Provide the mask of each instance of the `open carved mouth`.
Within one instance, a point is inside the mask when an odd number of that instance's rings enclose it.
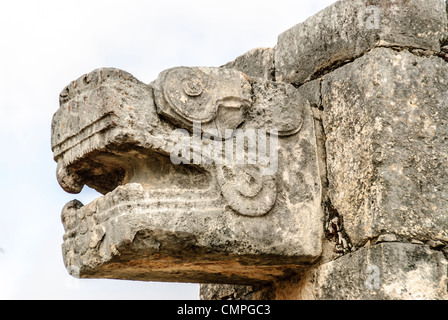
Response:
[[[52,146],[57,164],[57,178],[62,188],[71,193],[79,193],[85,184],[105,195],[85,206],[74,199],[63,208],[62,219],[65,229],[63,251],[66,267],[74,276],[164,281],[240,283],[249,284],[270,281],[314,261],[320,255],[320,235],[310,235],[305,224],[297,223],[298,215],[305,209],[310,223],[320,223],[320,186],[315,175],[304,174],[302,170],[317,170],[315,154],[307,155],[302,149],[313,149],[314,137],[308,102],[299,96],[292,86],[269,83],[257,84],[236,70],[212,68],[180,68],[166,70],[148,86],[127,73],[116,69],[98,69],[73,82],[61,93],[60,108],[53,118],[52,131]],[[217,141],[232,140],[226,133],[245,125],[265,131],[274,129],[282,147],[298,156],[299,164],[287,163],[280,152],[279,171],[268,176],[259,174],[259,165],[233,166],[210,162],[174,165],[172,158],[177,141],[173,132],[180,128],[186,132],[188,139],[194,139],[195,123],[200,123],[203,136],[214,136]],[[289,193],[300,194],[299,200],[289,200]],[[314,239],[311,243],[301,241],[302,237]],[[281,105],[288,101],[296,101],[292,106]],[[302,138],[296,137],[300,130]]]

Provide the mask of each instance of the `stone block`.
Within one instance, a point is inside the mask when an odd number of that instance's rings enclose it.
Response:
[[[263,290],[264,286],[249,286],[237,285],[215,284],[200,284],[200,299],[203,300],[270,300],[269,294],[267,290]]]
[[[439,0],[341,0],[328,7],[310,18],[286,31],[279,36],[277,45],[275,49],[275,60],[276,80],[296,84],[301,84],[362,55],[375,47],[393,47],[416,48],[439,51],[441,43],[447,38],[447,18],[444,0]]]
[[[440,300],[447,299],[447,262],[442,252],[430,250],[427,246],[402,243],[382,243],[377,245],[366,247],[320,266],[311,272],[301,288],[302,292],[301,299],[332,300]]]
[[[238,70],[244,73],[250,77],[260,78],[273,81],[275,80],[274,53],[274,48],[255,48],[240,56],[235,59],[235,60],[224,65],[223,68],[229,68]]]
[[[329,184],[329,195],[335,208],[344,219],[345,230],[355,246],[361,246],[368,240],[385,233],[393,234],[410,239],[448,241],[448,145],[446,140],[448,124],[448,66],[446,61],[436,56],[418,56],[408,51],[396,51],[385,48],[378,48],[351,63],[344,66],[323,77],[321,90],[323,109],[323,122],[326,138],[327,172]]]

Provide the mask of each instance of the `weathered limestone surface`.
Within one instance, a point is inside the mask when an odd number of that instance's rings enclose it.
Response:
[[[275,81],[275,73],[274,56],[275,50],[272,48],[255,48],[242,55],[238,57],[233,61],[226,64],[221,67],[226,68],[235,69],[240,71],[251,77],[262,78],[268,80]]]
[[[202,284],[200,287],[200,296],[201,300],[268,300],[272,299],[272,291],[268,285],[268,287],[258,286],[231,285],[225,284]]]
[[[381,232],[394,233],[411,239],[448,241],[448,221],[446,211],[448,204],[448,164],[447,160],[448,146],[446,142],[448,114],[448,63],[439,57],[421,57],[406,51],[399,52],[384,48],[374,50],[353,62],[336,70],[322,79],[323,121],[326,137],[327,171],[329,183],[329,194],[334,206],[344,217],[345,229],[355,245],[362,245],[368,239],[379,236]]]
[[[447,287],[448,282],[447,273],[447,260],[441,251],[433,250],[428,245],[393,242],[370,244],[354,252],[331,261],[320,264],[297,277],[286,278],[263,287],[222,285],[201,285],[201,299],[208,300],[288,300],[292,299],[298,300],[448,300]]]
[[[276,80],[290,83],[301,84],[314,78],[338,65],[354,59],[375,47],[388,46],[397,46],[409,48],[416,48],[439,51],[441,42],[447,38],[447,18],[444,0],[374,0],[370,1],[360,0],[341,0],[328,7],[310,18],[286,31],[280,35],[275,50],[275,60]]]
[[[431,250],[428,246],[402,243],[382,243],[377,245],[367,247],[328,263],[321,265],[304,278],[300,294],[302,299],[333,300],[414,300],[424,299],[433,300],[447,299],[447,261],[441,252]]]
[[[53,145],[60,183],[68,192],[79,192],[84,183],[106,195],[85,206],[77,201],[70,202],[61,213],[66,232],[63,246],[64,260],[69,271],[80,277],[189,282],[212,282],[254,284],[265,282],[296,272],[316,260],[321,254],[322,229],[321,190],[318,171],[313,120],[309,103],[291,85],[266,81],[258,82],[235,70],[214,68],[176,68],[165,71],[152,85],[145,85],[127,73],[113,69],[100,69],[82,77],[68,86],[61,95],[61,107],[55,115],[53,125]],[[222,150],[223,142],[237,143],[238,136],[227,136],[224,129],[233,130],[238,127],[246,130],[276,130],[267,142],[279,156],[271,159],[273,172],[262,174],[265,163],[235,165],[214,163],[218,154],[204,150]],[[175,164],[172,159],[186,161],[185,155],[177,154],[178,135],[173,134],[176,128],[184,129],[182,137],[192,149],[193,162]],[[237,154],[249,148],[248,141],[243,149],[235,149]],[[194,121],[204,125],[196,132]],[[202,161],[194,162],[198,152]],[[207,139],[213,133],[218,140]],[[194,143],[198,143],[199,151],[195,150]]]

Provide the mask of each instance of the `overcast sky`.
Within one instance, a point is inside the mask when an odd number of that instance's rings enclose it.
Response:
[[[63,229],[60,219],[61,209],[67,202],[76,198],[86,204],[98,196],[96,192],[84,189],[82,193],[76,196],[65,193],[59,186],[55,177],[56,165],[52,158],[50,142],[51,117],[58,107],[58,94],[69,82],[99,67],[116,67],[127,71],[148,84],[164,69],[177,66],[219,66],[256,47],[274,47],[279,34],[331,4],[335,0],[250,0],[202,1],[198,0],[178,1],[139,1],[135,0],[117,1],[26,1],[16,0],[0,2],[0,202],[0,299],[199,299],[199,285],[112,280],[78,280],[70,277],[64,267],[61,251]]]

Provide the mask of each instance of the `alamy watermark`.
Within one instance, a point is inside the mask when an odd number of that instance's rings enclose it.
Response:
[[[237,130],[226,129],[223,136],[227,139],[222,140],[222,133],[216,129],[208,129],[206,133],[202,132],[201,122],[194,122],[192,136],[186,129],[177,129],[172,132],[171,139],[175,144],[170,156],[170,158],[173,164],[197,164],[207,165],[211,164],[231,166],[238,165],[257,165],[260,169],[260,175],[272,175],[276,173],[278,168],[278,130],[252,129],[235,129]]]

